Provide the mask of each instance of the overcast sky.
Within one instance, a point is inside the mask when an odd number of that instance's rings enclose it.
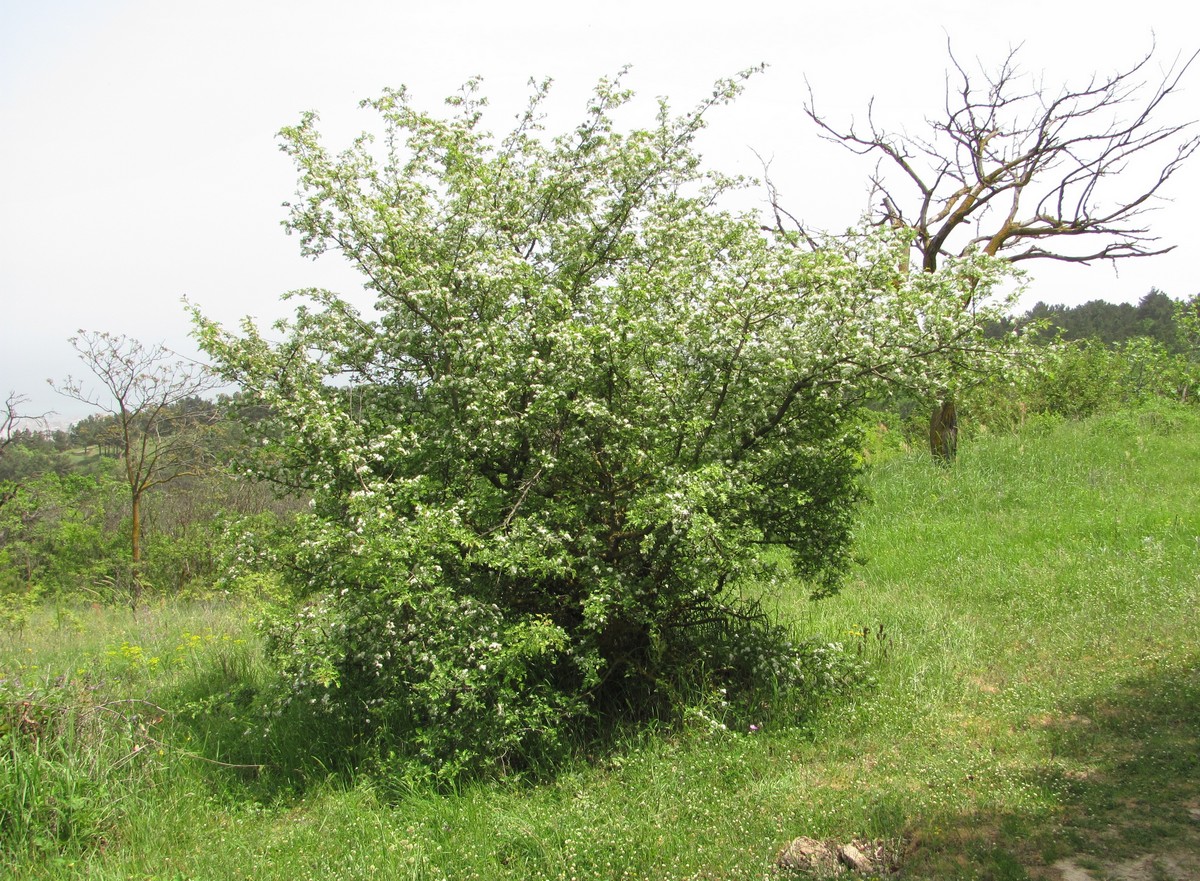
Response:
[[[283,3],[248,0],[0,0],[0,393],[25,393],[28,411],[54,410],[73,422],[88,411],[48,390],[46,380],[82,371],[67,341],[78,329],[113,331],[194,354],[181,297],[228,323],[248,313],[268,321],[282,314],[281,292],[314,285],[354,293],[362,282],[332,255],[311,263],[279,226],[297,178],[274,135],[309,108],[320,112],[330,143],[342,145],[369,120],[356,104],[387,86],[407,84],[419,105],[433,109],[469,76],[481,75],[494,111],[489,127],[502,132],[525,101],[529,77],[554,77],[551,126],[573,124],[594,81],[630,63],[629,85],[648,100],[666,94],[681,111],[701,100],[714,80],[760,62],[771,65],[736,104],[713,115],[702,148],[711,166],[755,175],[766,156],[789,207],[806,221],[835,230],[851,224],[866,206],[865,179],[872,165],[819,140],[800,112],[808,77],[822,109],[837,121],[859,116],[872,96],[880,119],[914,129],[941,105],[948,37],[961,61],[994,64],[1018,44],[1023,67],[1055,84],[1127,67],[1158,41],[1157,61],[1167,65],[1200,44],[1179,0],[955,2],[705,2],[465,0],[289,0]],[[1120,269],[1035,266],[1027,302],[1135,301],[1154,286],[1178,298],[1200,292],[1195,266],[1200,162],[1174,179],[1169,201],[1151,218],[1156,232],[1179,248],[1162,258],[1126,262]],[[1200,69],[1195,69],[1163,122],[1200,117]]]

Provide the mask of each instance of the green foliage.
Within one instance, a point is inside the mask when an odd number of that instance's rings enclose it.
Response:
[[[1142,337],[1152,339],[1173,354],[1182,350],[1176,311],[1178,304],[1162,292],[1152,289],[1136,305],[1125,303],[1117,304],[1099,300],[1093,300],[1076,306],[1050,305],[1039,302],[1020,319],[1019,323],[1038,322],[1045,324],[1039,334],[1048,342],[1059,335],[1068,340],[1097,340],[1110,346]]]
[[[61,475],[71,470],[70,465],[49,443],[31,443],[17,434],[0,459],[0,482],[20,484],[47,471],[55,471]],[[30,436],[43,440],[39,434]]]
[[[52,861],[104,847],[126,812],[131,810],[149,767],[142,754],[147,721],[124,702],[111,705],[98,701],[92,687],[65,677],[51,684],[22,684],[20,680],[0,678],[0,854],[0,867],[13,858],[35,857]]]
[[[1034,412],[1047,412],[1069,417],[1083,417],[1119,404],[1121,400],[1120,390],[1123,366],[1115,353],[1102,344],[1094,341],[1086,341],[1072,345],[1064,346],[1047,359],[1044,369],[1034,382],[1031,396],[1035,402]]]
[[[794,836],[888,840],[903,854],[902,877],[918,879],[1035,875],[1063,857],[1115,876],[1129,862],[1194,851],[1197,832],[1190,811],[1200,797],[1196,744],[1200,735],[1200,582],[1200,486],[1190,478],[1200,457],[1200,412],[1157,400],[1150,405],[1079,420],[1040,417],[1033,431],[983,438],[963,449],[952,473],[921,455],[893,455],[864,475],[873,503],[860,509],[855,532],[864,561],[851,569],[852,589],[814,605],[800,582],[762,588],[773,617],[818,635],[825,648],[810,647],[811,676],[836,685],[864,657],[877,684],[815,703],[800,726],[771,714],[781,703],[741,710],[736,687],[689,690],[683,726],[627,728],[606,744],[589,743],[551,778],[490,780],[436,794],[404,777],[405,763],[375,750],[376,775],[345,773],[327,762],[348,734],[294,703],[273,719],[269,738],[250,728],[253,693],[273,675],[259,661],[250,605],[220,602],[155,602],[134,616],[128,608],[70,606],[81,627],[65,637],[62,610],[42,605],[21,634],[0,635],[0,679],[22,681],[16,701],[62,687],[62,704],[142,711],[120,701],[142,696],[171,711],[145,741],[136,722],[107,728],[110,762],[92,765],[76,827],[83,835],[44,850],[0,843],[0,876],[27,879],[182,877],[296,879],[452,878],[457,879],[760,879],[778,874],[771,865]],[[43,830],[56,828],[51,808],[64,786],[39,786],[24,803]],[[137,646],[144,661],[114,673]],[[267,766],[229,768],[204,759]],[[72,744],[97,743],[95,731]]]
[[[1200,293],[1187,300],[1177,303],[1175,317],[1181,351],[1179,362],[1180,384],[1180,401],[1195,401],[1200,383]]]
[[[122,520],[121,486],[110,472],[92,476],[77,474],[59,475],[52,470],[26,482],[0,511],[0,593],[16,594],[32,591],[42,594],[59,595],[79,592],[99,599],[106,593],[105,586],[123,578],[128,558],[116,531]]]
[[[17,433],[0,461],[12,478],[3,491],[4,504],[0,506],[0,602],[16,613],[19,596],[87,597],[91,601],[112,602],[128,596],[132,574],[129,546],[118,537],[129,530],[129,493],[118,476],[119,462],[102,454],[58,449],[40,435]],[[297,500],[273,492],[268,486],[242,480],[220,467],[147,490],[142,502],[146,557],[140,571],[144,587],[159,594],[205,594],[216,588],[242,594],[286,595],[270,569],[236,569],[247,577],[241,583],[228,567],[236,555],[241,530],[251,531],[268,522],[281,533],[298,506]],[[162,429],[185,430],[190,413],[210,424],[203,437],[207,445],[205,459],[227,459],[244,440],[232,419],[219,418],[213,404],[190,397],[175,406],[172,418]]]
[[[11,631],[21,632],[28,623],[31,616],[42,600],[42,590],[36,586],[31,586],[24,589],[0,593],[0,626]],[[0,548],[0,567],[9,562],[9,550]]]
[[[1185,354],[1171,354],[1163,345],[1147,337],[1135,337],[1111,347],[1093,339],[1060,342],[1044,347],[1035,367],[1010,376],[1008,382],[983,383],[963,395],[963,410],[970,415],[965,423],[971,431],[1012,431],[1038,416],[1078,419],[1099,413],[1110,413],[1155,400],[1191,401],[1198,376],[1196,367]]]
[[[322,147],[313,114],[281,133],[302,177],[289,224],[310,255],[337,248],[361,269],[376,300],[372,315],[327,291],[310,291],[275,345],[247,321],[239,338],[196,315],[201,345],[263,412],[251,472],[312,495],[312,506],[292,531],[289,578],[313,597],[296,618],[270,629],[270,645],[295,699],[326,707],[386,753],[414,757],[440,776],[520,764],[554,752],[575,723],[680,711],[674,696],[737,679],[736,650],[759,641],[767,668],[744,667],[765,676],[803,666],[802,653],[739,599],[738,586],[776,581],[784,570],[820,594],[833,592],[848,564],[862,442],[854,414],[865,397],[889,385],[936,388],[964,364],[992,370],[1008,342],[987,344],[977,328],[996,313],[984,304],[1000,269],[986,259],[955,261],[938,273],[903,272],[908,240],[879,232],[852,233],[813,251],[763,233],[758,218],[717,207],[737,182],[703,171],[692,146],[708,110],[735,97],[741,81],[722,82],[703,106],[676,119],[662,102],[654,127],[620,132],[613,118],[632,97],[618,82],[601,82],[579,126],[553,139],[540,128],[541,86],[515,130],[497,140],[481,127],[483,102],[469,83],[447,119],[419,112],[401,89],[369,103],[381,122],[380,150],[366,134],[340,155]],[[968,288],[980,299],[974,314],[958,307]]]
[[[1153,290],[1136,305],[1093,301],[1076,307],[1050,306],[1040,303],[1019,319],[1008,319],[988,331],[992,333],[1023,327],[1041,345],[1033,347],[1038,357],[1022,369],[969,388],[960,398],[967,432],[1012,431],[1038,416],[1080,419],[1096,413],[1111,412],[1158,399],[1186,402],[1195,400],[1200,374],[1196,300],[1177,302]]]

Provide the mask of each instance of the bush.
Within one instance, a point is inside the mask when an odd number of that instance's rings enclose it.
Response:
[[[964,396],[963,409],[967,416],[964,422],[973,431],[999,430],[1012,431],[1025,425],[1030,418],[1038,415],[1079,420],[1098,413],[1112,412],[1156,400],[1187,401],[1193,384],[1193,367],[1184,356],[1172,354],[1161,344],[1148,338],[1136,337],[1111,347],[1093,339],[1057,343],[1044,347],[1036,370],[1025,371],[1004,383],[984,383]]]
[[[311,495],[312,509],[288,528],[286,561],[293,586],[312,597],[297,616],[273,624],[269,639],[290,693],[335,716],[381,754],[412,757],[440,777],[536,762],[559,751],[574,730],[615,718],[679,715],[681,697],[761,675],[800,686],[805,653],[738,600],[738,585],[777,577],[776,564],[820,594],[834,591],[848,562],[862,444],[857,413],[863,400],[894,383],[928,391],[968,364],[990,370],[998,360],[978,329],[997,313],[959,307],[968,288],[982,304],[999,270],[985,258],[951,262],[939,273],[903,272],[909,240],[879,231],[850,234],[813,251],[788,238],[764,235],[758,218],[715,208],[736,182],[701,170],[691,147],[709,108],[732,98],[740,84],[729,81],[696,111],[674,119],[663,104],[655,127],[618,133],[612,117],[631,97],[615,83],[601,83],[581,125],[554,139],[539,131],[540,88],[518,127],[499,142],[481,128],[482,104],[469,84],[448,120],[418,112],[401,89],[370,103],[382,120],[381,156],[366,135],[340,156],[322,148],[312,115],[282,134],[302,176],[290,223],[310,254],[337,247],[362,268],[377,299],[373,316],[326,291],[311,291],[276,345],[247,322],[240,338],[196,315],[202,347],[264,414],[248,471]],[[753,664],[735,655],[749,644],[761,647]]]

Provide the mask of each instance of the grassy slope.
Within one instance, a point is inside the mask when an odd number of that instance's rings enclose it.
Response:
[[[139,811],[116,829],[105,850],[63,863],[21,867],[25,877],[254,879],[431,878],[764,878],[781,846],[794,836],[905,838],[907,877],[1046,877],[1053,861],[1070,855],[1083,865],[1197,845],[1200,829],[1189,809],[1200,808],[1200,619],[1196,612],[1200,563],[1200,418],[1170,409],[1027,430],[1021,437],[981,440],[966,447],[954,469],[940,469],[916,456],[878,465],[869,481],[876,502],[865,511],[859,540],[865,561],[842,596],[814,605],[797,596],[779,598],[779,612],[878,661],[878,684],[796,729],[751,732],[699,730],[667,738],[649,737],[600,763],[564,773],[554,784],[482,786],[448,798],[414,795],[388,801],[371,786],[316,785],[304,797],[271,799],[233,773],[167,754]],[[96,624],[82,654],[148,637],[120,634]],[[162,655],[176,651],[185,622],[158,625]],[[0,666],[31,662],[15,644]],[[215,651],[230,644],[214,638],[196,650]],[[192,674],[176,663],[173,688]]]

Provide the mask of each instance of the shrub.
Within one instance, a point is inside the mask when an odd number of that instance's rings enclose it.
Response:
[[[1172,354],[1161,344],[1145,337],[1136,337],[1110,347],[1094,339],[1060,342],[1046,346],[1037,362],[1037,369],[1017,373],[1007,382],[986,382],[964,396],[964,409],[969,417],[965,422],[974,430],[1015,430],[1036,415],[1077,419],[1099,413],[1112,412],[1158,399],[1185,401],[1190,397],[1193,370],[1185,356]]]
[[[326,291],[312,291],[273,345],[248,321],[239,337],[195,315],[202,346],[265,414],[248,472],[311,495],[311,510],[289,528],[287,566],[295,589],[312,594],[297,616],[272,625],[269,643],[293,696],[336,717],[386,753],[412,757],[441,776],[518,764],[557,751],[575,726],[679,711],[677,695],[803,664],[803,653],[737,598],[739,584],[776,577],[777,562],[819,594],[834,591],[848,560],[861,457],[858,405],[893,383],[928,391],[964,368],[992,369],[1006,341],[988,343],[978,330],[996,312],[959,307],[968,288],[983,304],[999,270],[985,258],[951,262],[939,273],[905,272],[908,240],[880,231],[849,234],[813,250],[783,236],[765,235],[756,217],[715,207],[738,182],[702,171],[692,146],[709,109],[734,97],[740,82],[722,83],[698,110],[674,119],[663,102],[655,127],[618,132],[613,118],[631,93],[604,81],[575,130],[551,139],[540,130],[541,87],[516,129],[498,141],[480,127],[483,104],[469,83],[449,120],[418,112],[401,89],[369,103],[382,119],[381,151],[367,135],[340,156],[322,147],[312,114],[282,136],[302,175],[290,222],[310,255],[338,248],[362,269],[377,300],[373,315]],[[733,659],[734,648],[758,643],[765,666]]]

